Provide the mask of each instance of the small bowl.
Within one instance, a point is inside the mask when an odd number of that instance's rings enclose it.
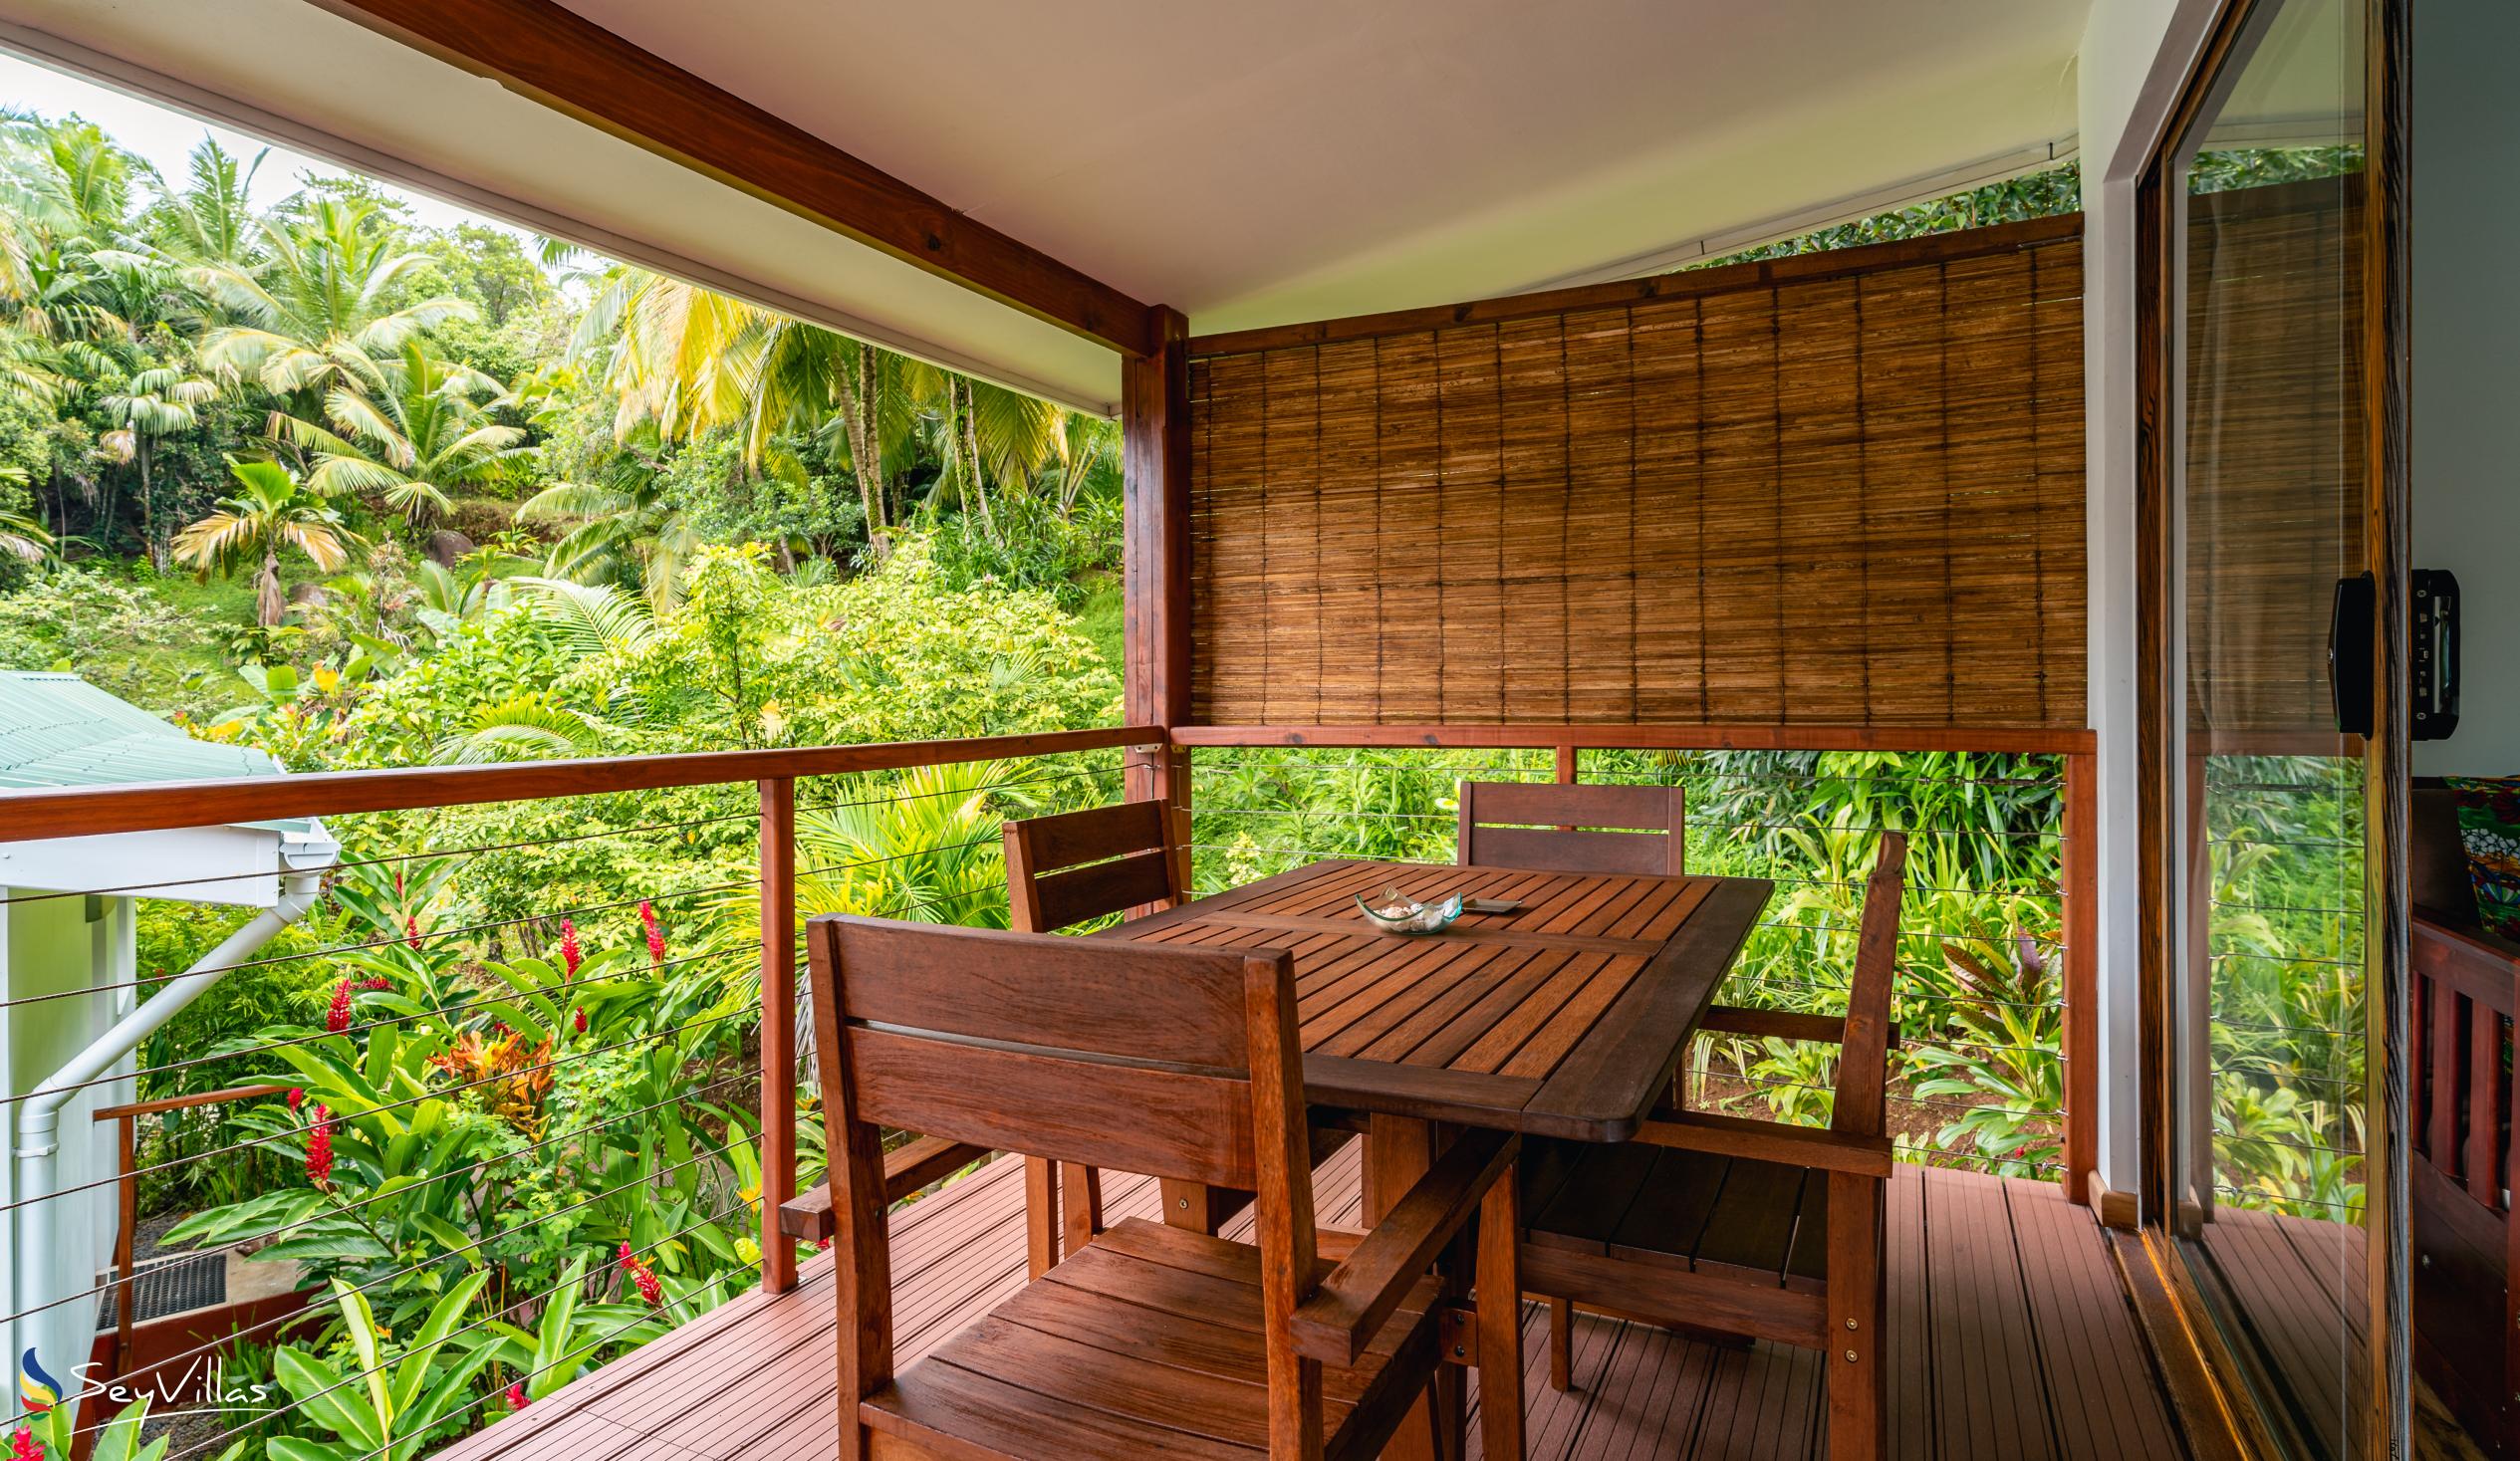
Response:
[[[1398,934],[1419,935],[1437,932],[1453,923],[1462,913],[1463,899],[1457,894],[1431,905],[1410,899],[1394,885],[1373,899],[1360,893],[1356,899],[1359,909],[1370,922],[1383,931]]]

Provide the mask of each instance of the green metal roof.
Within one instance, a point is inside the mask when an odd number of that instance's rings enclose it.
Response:
[[[0,671],[0,789],[51,789],[133,785],[285,774],[269,755],[255,748],[198,741],[179,728],[69,673]],[[311,832],[315,826],[310,818],[242,824],[284,832]]]

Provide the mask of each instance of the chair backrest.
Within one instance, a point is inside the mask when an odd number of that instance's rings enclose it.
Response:
[[[1884,1130],[1892,988],[1896,969],[1907,842],[1904,833],[1884,833],[1874,868],[1867,881],[1833,1106],[1832,1129],[1842,1133],[1875,1136]]]
[[[1048,932],[1142,905],[1167,905],[1179,900],[1181,888],[1169,808],[1158,801],[1130,801],[1082,811],[1005,823],[1004,832],[1012,923],[1019,932]]]
[[[890,1378],[891,1349],[882,1139],[886,1127],[1048,1158],[1254,1191],[1272,1324],[1286,1323],[1315,1282],[1317,1247],[1291,957],[1283,951],[1154,945],[824,915],[810,923],[811,989],[823,1087],[840,1287],[842,1396],[854,1402]]]
[[[1685,871],[1684,796],[1678,787],[1464,782],[1460,785],[1457,859],[1460,864],[1576,872],[1680,875]]]

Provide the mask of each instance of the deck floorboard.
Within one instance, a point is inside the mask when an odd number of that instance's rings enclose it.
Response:
[[[1902,1166],[1890,1186],[1889,1342],[1892,1461],[2010,1461],[2019,1456],[2078,1461],[2153,1461],[2183,1452],[2108,1251],[2088,1213],[2066,1204],[2053,1186]],[[746,1296],[440,1453],[444,1461],[593,1461],[664,1453],[704,1461],[814,1461],[837,1453],[830,1261],[816,1258],[788,1296]],[[1547,1384],[1546,1313],[1534,1304],[1524,1314],[1526,1436],[1533,1461],[1787,1460],[1819,1454],[1825,1442],[1824,1356],[1766,1344],[1741,1347],[1591,1314],[1576,1317],[1572,1390],[1560,1394]],[[1022,1287],[1023,1264],[1021,1163],[1002,1158],[893,1215],[902,1362],[915,1358]],[[1355,1227],[1362,1203],[1354,1143],[1322,1169],[1317,1207],[1328,1225]],[[1158,1217],[1161,1198],[1149,1179],[1107,1173],[1107,1216]]]

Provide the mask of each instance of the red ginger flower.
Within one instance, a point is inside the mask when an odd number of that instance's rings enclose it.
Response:
[[[416,915],[406,915],[405,925],[406,943],[412,950],[419,950],[422,946]]]
[[[651,1270],[634,1256],[630,1243],[626,1239],[619,1248],[619,1263],[624,1274],[628,1276],[643,1300],[652,1307],[661,1304],[661,1285]]]
[[[317,1103],[315,1120],[308,1137],[306,1165],[310,1180],[319,1187],[329,1187],[334,1163],[332,1123],[328,1105]]]
[[[561,923],[561,952],[565,979],[574,979],[583,961],[583,954],[577,931],[572,921],[564,918]]]
[[[646,944],[653,964],[660,964],[664,961],[666,946],[659,924],[650,902],[643,900],[638,904],[638,914],[645,933]]]
[[[21,1425],[16,1431],[13,1438],[11,1452],[12,1461],[44,1461],[45,1449],[35,1441],[31,1427]]]
[[[586,1033],[589,1027],[589,1023],[583,1007],[576,1007],[573,1011],[573,1020],[575,1032],[582,1034]]]
[[[362,982],[359,987],[363,990],[372,991],[382,991],[390,988],[390,982],[385,976],[378,975],[370,978]]]
[[[326,1027],[329,1033],[339,1034],[345,1032],[350,1024],[354,981],[346,977],[338,982],[327,1012]]]
[[[303,1088],[292,1088],[288,1092],[285,1099],[288,1108],[294,1116],[302,1109],[305,1098],[305,1093]]]
[[[511,1411],[520,1411],[528,1406],[528,1401],[523,1384],[521,1380],[511,1384],[508,1388],[506,1397]]]

